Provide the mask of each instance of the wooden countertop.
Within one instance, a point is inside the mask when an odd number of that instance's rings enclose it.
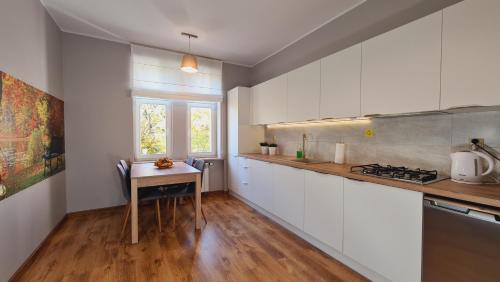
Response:
[[[295,162],[293,157],[284,156],[278,155],[274,156],[257,154],[240,154],[240,156],[252,159],[274,163],[306,170],[335,175],[353,179],[389,186],[416,191],[428,194],[476,203],[500,208],[500,184],[490,184],[474,185],[462,184],[454,182],[448,179],[425,185],[415,184],[401,181],[386,179],[370,176],[351,173],[349,168],[353,165],[348,164],[340,165],[332,163],[308,164]]]

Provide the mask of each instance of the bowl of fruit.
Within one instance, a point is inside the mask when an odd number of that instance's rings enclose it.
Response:
[[[157,168],[162,169],[172,168],[174,165],[174,163],[172,159],[165,157],[158,159],[154,164]]]

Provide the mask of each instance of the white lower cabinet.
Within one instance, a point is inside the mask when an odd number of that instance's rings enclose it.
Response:
[[[303,238],[307,240],[308,236],[304,237],[306,233],[322,243],[370,270],[392,281],[421,281],[422,237],[422,209],[423,193],[349,179],[338,176],[320,173],[239,157],[238,162],[238,173],[239,185],[233,184],[236,193],[257,206],[304,232]]]
[[[276,165],[272,164],[273,184],[273,200],[272,211],[274,214],[290,224],[303,231],[304,215],[304,170],[294,168],[280,165]]]
[[[422,217],[422,209],[423,193],[348,179],[344,179],[344,230],[343,253],[363,265],[393,281],[421,281]]]
[[[249,172],[248,159],[244,157],[239,157],[238,160],[239,169],[238,171],[238,175],[240,183],[239,189],[240,193],[239,194],[246,199],[251,200],[251,193],[252,193],[251,189]]]
[[[324,243],[342,253],[343,223],[343,178],[338,176],[318,173],[310,171],[305,171],[305,198],[304,231]]]
[[[270,212],[271,212],[272,208],[273,198],[273,188],[272,184],[273,179],[272,168],[273,165],[270,163],[248,159],[250,187],[251,191],[249,200],[260,207]]]
[[[238,160],[239,158],[237,154],[230,154],[228,158],[228,177],[229,189],[239,195],[241,193],[240,190],[241,183],[240,182],[239,171],[239,167]]]

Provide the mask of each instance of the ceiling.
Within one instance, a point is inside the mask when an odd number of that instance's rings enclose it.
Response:
[[[197,55],[213,58],[240,65],[253,66],[279,51],[339,16],[361,4],[366,0],[212,0],[84,0],[40,0],[62,31],[119,42],[135,43],[178,51],[187,51],[188,44],[186,38],[180,35],[182,31],[197,34],[200,38],[192,40],[192,52]]]

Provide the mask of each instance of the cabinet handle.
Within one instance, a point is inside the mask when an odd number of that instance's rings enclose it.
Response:
[[[352,181],[361,182],[365,182],[367,181],[357,179],[349,178],[350,177],[346,177],[344,178],[348,179]]]
[[[248,185],[248,182],[242,182],[243,185]]]
[[[242,167],[245,169],[246,169],[250,168],[247,166]]]

